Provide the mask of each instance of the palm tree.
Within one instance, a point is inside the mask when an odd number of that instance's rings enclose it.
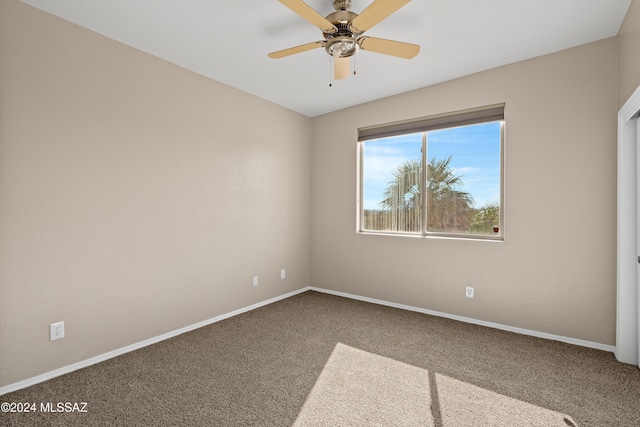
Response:
[[[427,181],[427,231],[447,232],[466,231],[470,228],[470,214],[473,210],[473,199],[471,194],[457,190],[462,184],[462,177],[456,175],[450,165],[452,157],[443,160],[431,159],[428,164]],[[420,231],[422,221],[421,162],[416,159],[403,162],[393,173],[393,180],[389,182],[384,194],[384,198],[380,204],[389,216],[389,229],[400,231]]]
[[[431,159],[428,165],[427,188],[427,231],[452,232],[468,231],[470,224],[470,213],[474,204],[473,197],[468,193],[457,190],[463,183],[462,177],[456,175],[450,165],[452,155],[443,160]]]

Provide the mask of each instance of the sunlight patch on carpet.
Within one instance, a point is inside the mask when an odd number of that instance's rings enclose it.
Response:
[[[396,425],[429,427],[528,426],[560,427],[577,426],[571,417],[512,398],[430,371],[338,343],[315,384],[293,426],[383,426]]]

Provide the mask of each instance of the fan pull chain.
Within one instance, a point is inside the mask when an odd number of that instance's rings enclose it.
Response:
[[[353,65],[354,69],[353,74],[355,77],[356,73],[356,57],[354,54],[353,59]]]
[[[329,87],[332,87],[332,64],[333,56],[330,56],[329,67],[329,77],[330,75],[329,82]]]

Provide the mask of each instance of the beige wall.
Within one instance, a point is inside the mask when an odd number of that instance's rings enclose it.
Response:
[[[314,286],[603,344],[615,344],[616,159],[616,39],[612,38],[314,118],[312,125],[312,256],[311,281]],[[356,128],[502,102],[506,102],[505,243],[365,235],[356,234]],[[467,285],[475,286],[476,298],[467,300],[464,292]]]
[[[298,289],[309,285],[310,253],[310,119],[195,74],[12,0],[1,0],[0,11],[0,387]],[[63,320],[66,324],[66,338],[51,343],[48,338],[48,324]],[[252,287],[252,275],[260,275],[259,287]],[[287,268],[287,278],[280,281],[280,268]]]
[[[618,107],[622,107],[626,101],[640,85],[640,0],[633,0],[629,10],[618,34]]]

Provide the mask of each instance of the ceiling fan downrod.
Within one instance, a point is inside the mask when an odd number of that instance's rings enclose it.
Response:
[[[334,8],[336,11],[341,10],[348,10],[351,8],[352,4],[352,0],[335,0],[333,3]]]

